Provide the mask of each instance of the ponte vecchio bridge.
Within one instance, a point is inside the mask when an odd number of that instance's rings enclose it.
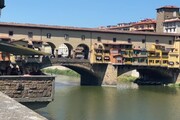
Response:
[[[144,80],[163,80],[162,84],[163,83],[171,83],[176,81],[179,73],[179,48],[177,47],[179,44],[179,34],[166,34],[162,33],[140,32],[131,32],[108,30],[104,30],[89,28],[64,27],[58,26],[39,25],[29,24],[4,23],[0,23],[0,31],[1,41],[5,41],[10,38],[12,44],[19,45],[26,47],[33,46],[34,50],[39,50],[51,54],[50,58],[47,62],[47,59],[42,60],[42,68],[46,66],[55,65],[60,65],[68,67],[72,69],[81,74],[81,85],[86,85],[116,84],[118,76],[128,71],[135,69],[140,72],[140,78]],[[65,62],[63,60],[66,58]]]

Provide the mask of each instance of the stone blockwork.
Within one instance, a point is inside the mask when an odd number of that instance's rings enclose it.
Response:
[[[110,64],[109,63],[105,72],[105,75],[103,80],[102,85],[117,85],[117,79],[118,75],[117,77],[118,70],[117,72],[118,69],[119,68]]]
[[[1,76],[0,79],[0,91],[4,93],[12,98],[13,98],[20,102],[49,102],[53,100],[54,94],[54,78],[56,77],[50,76]]]
[[[99,85],[117,85],[117,79],[118,67],[114,66],[111,64],[93,64],[93,68],[92,68],[94,73],[95,73],[98,79],[97,78]]]

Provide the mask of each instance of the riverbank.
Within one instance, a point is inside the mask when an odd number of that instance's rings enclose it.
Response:
[[[178,83],[168,84],[169,87],[180,87],[180,82],[176,82]]]
[[[30,109],[19,103],[13,99],[6,95],[0,92],[0,102],[1,100],[0,105],[0,119],[3,120],[47,120],[46,118],[38,114]]]
[[[42,72],[47,74],[56,75],[64,75],[76,77],[80,77],[80,75],[74,71],[64,67],[51,67],[49,68],[43,69]]]
[[[133,82],[138,78],[130,75],[122,75],[118,77],[118,82]]]

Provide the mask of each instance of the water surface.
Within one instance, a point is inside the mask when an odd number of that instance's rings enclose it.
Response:
[[[120,84],[116,87],[89,87],[85,86],[85,87],[79,85],[79,80],[76,78],[64,76],[59,76],[56,81],[55,100],[46,107],[41,109],[36,110],[37,112],[46,117],[50,120],[176,120],[180,119],[180,113],[179,115],[180,107],[180,88],[173,88],[161,86],[147,86],[139,87],[136,85],[128,84],[126,83]]]

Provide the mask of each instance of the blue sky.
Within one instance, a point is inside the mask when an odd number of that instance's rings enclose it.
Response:
[[[94,27],[111,25],[123,22],[129,22],[138,21],[145,18],[156,18],[156,8],[167,5],[172,5],[180,7],[180,0],[5,0],[6,7],[2,11],[0,21],[3,22],[7,22],[28,23],[41,24],[56,25],[65,26],[88,27]]]

